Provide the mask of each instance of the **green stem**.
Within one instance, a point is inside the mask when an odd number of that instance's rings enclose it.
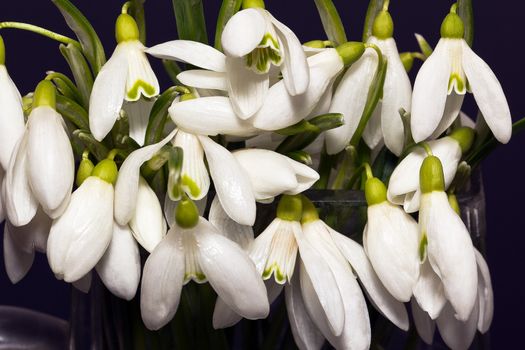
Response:
[[[52,39],[59,42],[66,44],[72,44],[76,46],[80,49],[81,47],[80,43],[73,39],[68,37],[51,31],[47,29],[30,24],[18,22],[0,22],[0,29],[8,28],[19,29],[28,31],[33,32]]]
[[[426,142],[420,142],[418,145],[424,149],[428,156],[432,156],[433,154],[433,153],[428,143]]]
[[[352,190],[355,184],[359,179],[361,176],[362,172],[365,168],[364,164],[361,164],[360,166],[355,169],[354,173],[348,182],[344,189],[347,190]]]
[[[382,10],[386,12],[387,10],[388,12],[390,0],[385,0],[383,4]]]
[[[370,164],[367,162],[363,163],[363,164],[366,174],[367,179],[372,179],[374,177],[373,174]]]
[[[129,9],[132,5],[132,2],[130,1],[128,1],[124,3],[122,7],[121,12],[123,14],[128,14]]]

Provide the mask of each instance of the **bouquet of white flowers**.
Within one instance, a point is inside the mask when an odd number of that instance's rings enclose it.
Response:
[[[4,261],[10,280],[17,284],[32,266],[35,251],[45,253],[55,276],[88,294],[92,281],[100,281],[116,297],[130,302],[132,324],[125,344],[134,348],[188,346],[188,322],[203,322],[209,346],[226,347],[223,333],[211,331],[233,326],[243,319],[256,320],[268,318],[272,303],[278,306],[261,332],[266,347],[277,347],[272,340],[282,331],[285,307],[294,342],[300,349],[320,349],[327,340],[336,349],[367,349],[380,340],[370,322],[378,317],[404,331],[416,332],[431,345],[436,326],[449,348],[468,349],[477,331],[487,333],[493,317],[493,297],[489,270],[483,256],[474,245],[456,197],[469,183],[472,172],[497,143],[507,143],[525,122],[513,122],[503,89],[491,69],[470,47],[473,35],[471,0],[458,0],[443,17],[441,38],[433,50],[421,35],[416,35],[421,51],[398,53],[388,0],[370,0],[362,42],[349,41],[332,0],[315,0],[327,37],[305,43],[259,0],[224,0],[218,18],[214,47],[207,44],[202,0],[173,0],[179,39],[145,47],[144,0],[127,1],[116,18],[116,46],[109,60],[92,25],[69,0],[52,0],[76,36],[76,40],[27,23],[1,22],[0,27],[30,30],[60,42],[60,50],[71,69],[72,78],[50,70],[33,91],[22,98],[5,67],[6,47],[0,36],[0,220],[4,221]],[[364,192],[362,208],[324,208],[311,188],[323,191],[325,199],[350,190]],[[161,58],[174,85],[162,91],[149,59]],[[472,92],[480,111],[475,122],[460,111],[466,92]],[[415,59],[423,61],[412,88],[408,73]],[[347,231],[349,221],[356,233]]]

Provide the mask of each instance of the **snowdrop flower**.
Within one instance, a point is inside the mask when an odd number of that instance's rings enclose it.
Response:
[[[142,318],[147,328],[153,330],[159,329],[172,319],[177,310],[183,285],[192,280],[198,283],[209,282],[220,298],[237,313],[249,319],[265,318],[269,312],[269,306],[264,285],[257,272],[253,263],[240,246],[221,235],[213,225],[199,215],[195,205],[190,199],[183,199],[176,208],[176,223],[148,258],[144,267],[141,290],[141,310]]]
[[[46,253],[47,241],[51,225],[51,220],[42,210],[38,210],[31,222],[24,226],[17,227],[6,221],[4,228],[3,248],[4,250],[4,262],[8,278],[14,284],[18,283],[27,273],[33,264],[35,252]]]
[[[401,208],[387,201],[386,187],[378,178],[370,178],[366,181],[365,192],[368,205],[367,213],[368,221],[363,236],[363,245],[373,267],[387,290],[398,300],[402,302],[409,302],[419,276],[419,257],[418,253],[419,237],[417,222]]]
[[[119,117],[124,101],[140,103],[141,96],[147,99],[157,96],[160,90],[158,81],[150,65],[144,52],[146,48],[139,40],[139,32],[136,22],[130,15],[123,13],[118,18],[116,22],[116,32],[117,46],[112,56],[102,68],[95,80],[90,100],[89,113],[90,130],[95,138],[100,141],[106,137]],[[147,123],[147,118],[141,118],[139,114],[131,113],[130,118],[130,134],[138,144],[143,144]]]
[[[494,304],[493,293],[489,269],[486,262],[481,254],[475,249],[478,277],[478,293],[476,303],[468,319],[463,322],[456,319],[451,303],[447,303],[434,322],[427,313],[423,311],[418,303],[413,299],[411,305],[417,331],[421,337],[428,345],[432,344],[436,323],[443,340],[451,349],[458,350],[469,348],[475,336],[476,330],[483,334],[487,332],[493,319]]]
[[[319,220],[316,210],[310,202],[297,196],[283,196],[279,204],[276,218],[263,233],[258,236],[252,246],[250,255],[255,262],[258,270],[266,280],[270,302],[275,299],[284,285],[287,310],[295,340],[300,348],[321,348],[325,337],[337,348],[367,349],[370,343],[370,325],[364,297],[352,269],[356,271],[371,298],[376,306],[393,322],[404,329],[408,329],[408,317],[403,305],[390,296],[375,274],[362,248],[356,243],[329,228],[325,223]],[[232,318],[214,316],[214,325],[219,328],[231,325]]]
[[[374,148],[383,140],[388,149],[396,155],[400,155],[403,150],[404,136],[404,129],[403,122],[399,113],[400,107],[410,112],[411,98],[411,84],[400,58],[395,41],[392,36],[393,32],[393,21],[388,11],[381,11],[375,19],[372,35],[367,41],[370,46],[363,55],[345,74],[334,95],[330,111],[345,114],[345,124],[338,128],[328,131],[326,135],[328,154],[336,154],[343,150],[349,143],[357,128],[366,104],[368,93],[378,65],[378,53],[373,49],[374,45],[379,48],[388,62],[383,90],[382,98],[370,118],[363,134],[363,138],[370,148]]]
[[[48,241],[47,254],[50,267],[57,277],[67,282],[72,282],[81,278],[94,268],[106,251],[112,240],[114,233],[114,222],[113,215],[114,193],[113,186],[117,177],[117,167],[114,161],[108,158],[100,162],[72,195],[71,200],[63,215],[53,221]]]
[[[55,109],[55,95],[56,91],[54,85],[48,81],[43,81],[36,87],[32,111],[29,116],[24,134],[13,151],[6,174],[6,180],[4,198],[8,216],[11,223],[16,226],[22,226],[28,224],[36,214],[39,204],[46,214],[53,218],[60,216],[64,211],[70,199],[74,176],[74,156],[62,117]]]
[[[404,205],[404,210],[408,213],[419,211],[421,192],[419,182],[419,170],[426,156],[425,150],[421,147],[415,147],[413,151],[406,156],[397,166],[392,173],[389,183],[387,194],[388,200],[395,204]],[[434,155],[439,158],[443,166],[445,184],[445,188],[449,187],[456,174],[457,168],[463,154],[469,150],[472,144],[474,136],[474,131],[466,126],[453,131],[450,135],[437,140],[426,142]]]
[[[0,109],[0,165],[5,171],[8,167],[10,158],[17,143],[24,133],[24,116],[22,108],[22,99],[18,90],[14,83],[10,77],[5,66],[5,50],[3,38],[0,35],[0,106],[3,106]]]
[[[250,179],[256,200],[265,202],[272,201],[275,196],[282,194],[287,194],[294,195],[302,192],[308,189],[320,178],[316,171],[305,165],[273,151],[261,149],[243,149],[232,153]]]
[[[475,253],[469,233],[460,217],[450,205],[445,189],[443,169],[439,158],[432,156],[427,156],[422,164],[420,172],[421,194],[421,204],[419,214],[420,244],[426,247],[426,258],[424,255],[422,260],[428,259],[433,271],[437,274],[443,284],[444,294],[456,313],[456,318],[461,321],[466,321],[470,315],[476,302],[478,281],[477,276]]]
[[[178,128],[171,133],[163,140],[156,144],[147,146],[132,153],[122,164],[116,186],[115,203],[115,217],[117,222],[122,225],[128,224],[135,212],[139,181],[140,167],[170,141],[183,149],[184,154],[181,172],[181,182],[183,191],[192,199],[201,199],[206,195],[210,182],[209,175],[213,179],[219,200],[229,216],[240,224],[254,225],[256,209],[254,193],[248,177],[237,161],[229,151],[206,136],[187,132]],[[178,200],[182,194],[170,188],[168,192],[172,200]],[[204,154],[208,163],[209,174],[204,162]]]
[[[441,38],[431,56],[426,60],[418,73],[413,90],[411,124],[412,135],[415,141],[419,142],[429,138],[435,138],[445,131],[457,117],[467,90],[472,92],[484,118],[497,140],[503,143],[507,143],[511,137],[512,129],[512,122],[509,107],[501,86],[493,72],[485,62],[473,52],[463,38],[464,32],[464,25],[460,17],[455,14],[455,4],[444,20],[441,27]]]

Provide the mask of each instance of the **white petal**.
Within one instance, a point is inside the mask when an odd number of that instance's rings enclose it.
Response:
[[[333,87],[334,83],[332,82],[326,89],[326,90],[314,109],[310,113],[306,118],[306,120],[310,120],[310,119],[320,115],[329,113],[329,110],[332,102],[333,92]],[[323,134],[317,138],[315,142],[322,138]],[[311,145],[305,149],[306,151]]]
[[[230,327],[236,324],[242,320],[242,316],[241,316],[236,313],[227,305],[221,297],[217,297],[213,315],[213,325],[214,329],[222,329]]]
[[[384,84],[381,111],[381,126],[385,144],[390,151],[399,156],[403,150],[404,138],[404,129],[403,122],[399,113],[399,109],[402,108],[408,112],[410,112],[411,105],[412,89],[409,77],[401,61],[394,38],[383,40],[377,40],[383,53],[388,58],[388,65]]]
[[[141,146],[145,145],[144,144],[146,131],[149,121],[150,113],[155,101],[154,99],[146,99],[142,98],[137,101],[133,102],[124,102],[123,108],[126,112],[128,116],[129,126],[129,136],[134,140]]]
[[[428,314],[431,319],[436,319],[446,303],[446,299],[443,286],[439,277],[432,268],[427,258],[421,266],[420,271],[420,276],[414,290],[414,296],[418,304],[423,311]]]
[[[25,128],[24,116],[22,108],[22,100],[19,92],[9,75],[4,65],[0,65],[0,106],[3,106],[0,110],[0,164],[3,169],[7,169],[11,155],[18,141],[23,135]]]
[[[270,17],[276,31],[280,40],[281,48],[284,58],[282,68],[283,79],[287,89],[288,93],[292,96],[303,94],[306,90],[308,88],[310,75],[309,69],[304,51],[300,42],[296,35],[286,26],[273,17],[269,12],[267,12]]]
[[[6,222],[6,226],[10,226],[11,237],[18,247],[28,253],[30,253],[36,250],[37,251],[45,253],[46,251],[48,237],[52,221],[42,210],[38,210],[35,216],[30,223],[24,226],[15,227],[8,221]]]
[[[478,266],[478,291],[479,313],[479,317],[477,327],[479,331],[483,334],[487,332],[492,322],[494,311],[494,298],[490,273],[486,262],[479,251],[475,250],[477,264]]]
[[[476,333],[476,328],[479,312],[478,304],[476,305],[468,319],[464,322],[458,321],[455,317],[455,312],[450,303],[447,303],[436,321],[440,334],[446,345],[453,350],[468,350]]]
[[[366,143],[370,149],[375,149],[380,144],[383,139],[382,127],[381,122],[381,108],[382,104],[378,103],[367,124],[363,133],[363,139]]]
[[[207,195],[210,185],[210,181],[208,171],[204,162],[204,151],[197,136],[180,130],[175,137],[173,141],[173,145],[182,148],[183,152],[183,160],[181,172],[181,182],[182,188],[191,199],[195,200],[199,200],[203,198]],[[172,195],[171,190],[169,195]],[[177,199],[172,197],[172,200]]]
[[[74,156],[68,136],[64,129],[62,117],[56,111],[49,107],[39,107],[33,110],[28,120],[28,144],[27,149],[29,181],[34,195],[44,210],[49,215],[63,204],[64,199],[71,193],[75,174]],[[62,214],[54,212],[55,216]]]
[[[299,249],[301,260],[304,265],[301,266],[301,289],[306,303],[310,299],[316,299],[322,305],[323,315],[319,315],[319,317],[325,316],[331,333],[335,336],[339,336],[343,332],[345,320],[345,314],[344,303],[335,277],[328,264],[309,241],[308,241],[301,231],[296,234],[296,239]],[[311,281],[313,289],[307,288],[307,278]],[[315,316],[311,315],[318,326],[320,322],[316,322]]]
[[[28,224],[33,218],[36,215],[38,204],[31,190],[29,183],[29,179],[27,169],[28,165],[27,148],[28,133],[26,132],[15,148],[7,170],[5,180],[3,183],[4,203],[9,221],[15,226],[22,226]]]
[[[212,223],[217,229],[219,233],[236,243],[246,251],[249,250],[254,241],[254,236],[253,227],[239,224],[230,218],[224,210],[217,196],[215,196],[212,202],[208,218],[210,223]]]
[[[506,98],[500,83],[495,75],[488,65],[478,56],[477,56],[463,40],[463,67],[475,99],[488,125],[496,138],[502,143],[507,143],[510,139],[512,132],[512,123],[510,111]]]
[[[34,251],[26,252],[18,247],[13,240],[10,232],[12,227],[11,225],[6,224],[4,227],[4,238],[3,242],[4,254],[4,261],[5,267],[9,280],[14,284],[18,283],[27,273],[31,267],[34,259]]]
[[[300,288],[299,273],[295,273],[292,282],[286,286],[285,291],[286,308],[290,325],[295,342],[301,350],[305,349],[310,350],[320,349],[324,342],[324,337],[317,328],[309,316],[304,303]]]
[[[421,338],[426,344],[430,345],[432,344],[435,330],[435,323],[429,316],[426,312],[422,310],[415,299],[411,299],[411,308],[414,321],[418,334]]]
[[[138,246],[128,226],[121,226],[116,223],[114,225],[112,239],[104,255],[96,265],[96,270],[104,284],[115,296],[129,301],[134,297],[140,280],[141,266]]]
[[[242,58],[233,58],[227,57],[226,62],[228,77],[227,82],[229,95],[233,109],[240,119],[248,119],[260,109],[264,102],[268,92],[269,86],[269,78],[268,74],[258,74],[248,68]]]
[[[288,157],[285,157],[286,160],[293,169],[296,175],[297,180],[298,184],[294,190],[286,192],[286,194],[294,195],[310,189],[319,178],[319,174],[314,170],[310,167],[303,164]]]
[[[443,116],[441,120],[433,133],[430,137],[431,139],[435,139],[444,133],[453,123],[459,115],[460,111],[465,95],[456,94],[454,90],[447,98],[444,111]]]
[[[187,70],[182,72],[177,75],[177,79],[183,84],[189,86],[197,88],[206,89],[210,89],[226,91],[228,90],[228,83],[226,74],[222,72],[217,72],[205,70],[195,69],[193,70]]]
[[[89,123],[91,132],[96,139],[100,142],[110,132],[115,122],[119,116],[126,92],[126,83],[128,72],[128,61],[124,51],[117,46],[112,56],[102,68],[95,80],[91,94],[89,108]]]
[[[211,97],[203,97],[176,103],[173,103],[169,110],[170,116],[175,124],[183,130],[194,134],[214,136],[218,134],[223,134],[239,136],[251,136],[255,134],[257,129],[251,125],[251,123],[238,118],[233,109],[229,98],[221,96],[215,96]]]
[[[138,101],[142,95],[146,98],[151,98],[157,96],[160,91],[159,83],[150,65],[147,57],[144,51],[145,48],[141,42],[137,40],[138,41],[130,41],[119,44],[126,52],[128,63],[128,71],[126,83],[126,92],[125,101]]]
[[[224,27],[221,38],[221,44],[226,55],[233,57],[241,58],[248,54],[258,46],[266,32],[266,20],[261,12],[253,8],[249,8],[240,11],[231,17]]]
[[[463,321],[467,320],[476,302],[478,281],[475,255],[470,235],[461,219],[450,206],[445,192],[433,192],[428,194],[423,194],[421,201],[419,220],[421,232],[427,233],[428,241],[427,252],[429,261],[433,269],[442,281],[446,297],[457,312],[457,318]]]
[[[257,272],[253,263],[248,256],[239,246],[218,233],[211,223],[201,218],[194,232],[196,241],[199,247],[199,263],[209,282],[220,297],[238,314],[249,319],[256,319],[265,318],[269,312],[269,306],[265,287],[260,276]]]
[[[357,275],[371,301],[376,309],[393,323],[401,329],[407,330],[409,326],[408,314],[403,304],[393,298],[380,281],[367,258],[364,250],[359,244],[335,231],[326,226],[339,250],[348,261]]]
[[[398,300],[402,302],[408,302],[411,298],[413,289],[419,277],[419,256],[418,252],[419,242],[419,234],[417,222],[400,208],[387,202],[374,205],[368,207],[368,218],[366,234],[363,238],[363,242],[367,254],[379,278],[390,293]]]
[[[277,130],[294,124],[308,116],[315,107],[334,78],[344,67],[341,59],[334,48],[322,52],[314,56],[308,58],[310,73],[309,85],[304,94],[292,96],[287,92],[284,81],[280,81],[271,87],[266,98],[265,102],[261,108],[253,117],[253,125],[257,128],[264,130]]]
[[[211,176],[213,180],[219,200],[226,213],[234,220],[240,224],[252,226],[255,220],[256,212],[255,197],[248,177],[235,158],[229,151],[209,138],[204,136],[199,136],[200,140],[205,152]]]
[[[175,40],[160,44],[144,50],[149,54],[155,57],[170,60],[175,60],[194,65],[206,69],[218,72],[224,72],[226,71],[224,54],[210,46],[195,41],[183,40]]]
[[[76,281],[89,272],[102,257],[111,240],[113,232],[113,201],[114,193],[112,185],[96,177],[89,177],[73,194],[69,205],[64,214],[53,222],[49,236],[47,250],[49,265],[57,277],[68,282]]]
[[[147,328],[151,330],[155,330],[159,329],[170,321],[176,313],[178,306],[184,278],[185,266],[185,257],[180,233],[175,231],[175,229],[171,229],[166,236],[147,259],[145,264],[142,278],[141,289],[140,304],[142,319]]]
[[[167,228],[162,208],[156,194],[142,177],[139,178],[139,186],[136,201],[136,206],[135,213],[129,223],[133,235],[139,244],[146,250],[151,253],[153,250],[166,234]]]
[[[131,153],[126,159],[121,166],[115,187],[115,219],[121,226],[129,223],[135,213],[136,208],[139,184],[140,170],[141,165],[151,158],[176,135],[177,130],[173,130],[168,136],[158,143],[146,146]]]
[[[78,280],[71,283],[77,289],[86,294],[88,293],[91,287],[92,279],[92,272],[90,271],[84,276]]]
[[[334,94],[329,112],[332,113],[342,113],[344,117],[344,125],[326,132],[326,138],[327,152],[330,154],[338,153],[346,147],[350,141],[358,125],[365,107],[366,101],[370,86],[377,68],[377,55],[374,50],[370,49],[365,51],[361,58],[356,62],[346,71]]]
[[[447,43],[442,39],[438,44],[430,57],[424,63],[419,71],[415,81],[412,98],[411,121],[411,130],[415,142],[423,141],[432,135],[442,118],[445,107],[448,89],[448,84],[450,75],[451,67],[448,56]]]

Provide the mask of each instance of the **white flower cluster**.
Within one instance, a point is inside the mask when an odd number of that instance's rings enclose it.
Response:
[[[493,296],[487,264],[475,247],[461,218],[451,186],[463,158],[472,147],[475,133],[470,120],[457,121],[466,91],[473,93],[484,121],[499,142],[508,143],[512,132],[511,116],[502,88],[492,71],[463,40],[463,22],[453,10],[444,20],[438,45],[422,65],[413,89],[392,35],[392,21],[386,9],[377,16],[373,34],[366,43],[302,45],[295,34],[263,8],[243,8],[229,19],[221,35],[222,51],[195,41],[175,40],[147,48],[139,41],[139,31],[134,19],[124,12],[117,20],[117,48],[95,78],[89,101],[89,131],[93,144],[113,147],[116,126],[126,117],[130,125],[125,137],[133,147],[129,152],[118,147],[99,158],[79,145],[69,124],[58,111],[57,87],[48,78],[38,85],[27,107],[5,69],[3,40],[0,70],[0,219],[4,221],[4,260],[10,280],[16,283],[29,271],[36,251],[45,253],[56,277],[87,291],[94,271],[114,295],[131,301],[140,286],[141,317],[148,329],[160,329],[175,316],[184,284],[209,282],[218,295],[212,324],[219,329],[246,319],[267,318],[270,305],[284,288],[288,316],[296,343],[302,349],[320,349],[326,339],[337,349],[369,349],[372,335],[365,294],[382,315],[404,331],[410,327],[405,303],[410,301],[417,331],[425,341],[431,344],[436,323],[444,341],[453,349],[467,349],[477,331],[486,332],[492,320]],[[348,166],[349,154],[365,148],[372,158],[384,147],[400,159],[386,187],[363,161],[366,177],[363,182],[368,206],[362,245],[338,232],[319,219],[315,206],[301,193],[324,180],[329,181],[332,167],[342,176],[361,175],[356,167]],[[155,143],[146,138],[161,89],[146,55],[195,66],[178,74],[178,94],[166,111],[170,120],[157,126]],[[253,229],[258,203],[269,203],[281,195],[275,220],[255,239]],[[328,165],[328,180],[322,179],[314,167],[324,168],[327,158],[340,159]],[[209,193],[215,193],[208,216],[203,217]],[[379,99],[371,105],[370,96],[379,81]],[[140,246],[150,255],[141,267]],[[302,146],[282,151],[293,141]]]

